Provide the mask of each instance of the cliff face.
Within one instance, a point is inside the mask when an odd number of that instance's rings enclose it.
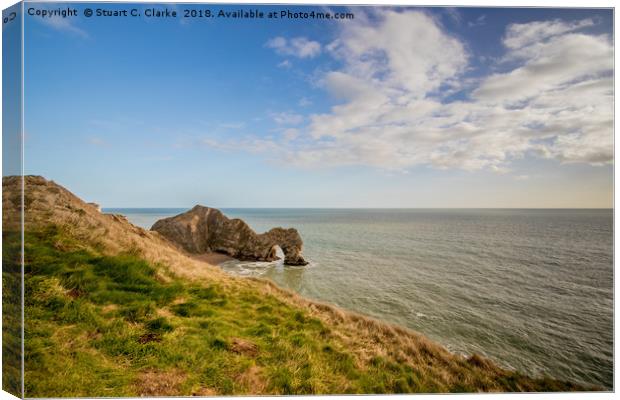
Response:
[[[278,259],[276,252],[276,245],[281,248],[285,256],[284,263],[288,265],[307,265],[302,255],[303,242],[297,230],[293,228],[286,229],[278,227],[262,234],[257,234],[243,221],[239,219],[229,219],[220,211],[216,209],[198,205],[188,211],[179,215],[157,221],[151,229],[157,232],[190,253],[199,254],[210,252],[220,252],[241,260],[262,261],[273,261]]]

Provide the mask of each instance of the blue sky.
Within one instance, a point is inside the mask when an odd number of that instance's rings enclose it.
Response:
[[[218,207],[612,207],[613,140],[612,17],[611,10],[509,9],[331,8],[356,14],[352,21],[194,19],[86,18],[81,11],[87,6],[72,4],[80,14],[74,19],[25,17],[25,172],[51,178],[85,199],[110,207],[187,207],[198,203]],[[321,11],[326,9],[287,7],[294,10]],[[107,4],[107,9],[135,7]],[[168,5],[182,13],[183,5]],[[283,7],[261,7],[265,12]]]
[[[19,175],[21,171],[21,128],[20,109],[22,101],[21,96],[21,83],[20,79],[21,71],[21,19],[17,17],[19,10],[17,5],[3,10],[3,18],[11,21],[3,24],[2,40],[3,44],[3,69],[2,94],[3,98],[2,111],[3,115],[2,122],[2,141],[3,151],[2,164],[3,176],[12,175]],[[17,116],[12,118],[6,116]]]

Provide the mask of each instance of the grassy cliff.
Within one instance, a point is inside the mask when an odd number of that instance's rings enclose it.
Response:
[[[530,378],[516,372],[504,370],[478,355],[466,358],[452,354],[417,333],[305,299],[263,280],[230,277],[212,266],[188,257],[158,235],[133,226],[121,217],[102,214],[61,187],[40,177],[26,177],[25,284],[26,288],[25,331],[26,397],[173,395],[389,393],[433,392],[581,390],[576,385],[547,378]],[[18,211],[19,179],[6,177],[3,181],[4,213]],[[3,234],[5,255],[14,254],[20,245],[18,228],[6,220]],[[16,269],[15,257],[4,257],[3,271]]]

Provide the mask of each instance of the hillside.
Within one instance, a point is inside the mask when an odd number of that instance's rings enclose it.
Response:
[[[40,177],[25,177],[26,341],[25,345],[26,397],[68,397],[259,394],[308,394],[584,390],[576,385],[547,378],[533,378],[502,369],[477,354],[467,358],[452,354],[417,333],[298,296],[265,280],[233,277],[182,252],[161,235],[136,227],[120,216],[103,214],[59,185]],[[19,270],[19,226],[11,219],[20,212],[20,177],[3,178],[3,280],[10,283],[10,271]],[[7,329],[5,339],[13,333]]]

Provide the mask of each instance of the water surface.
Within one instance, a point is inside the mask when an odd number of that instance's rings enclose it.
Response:
[[[599,385],[611,390],[613,382],[613,210],[568,210],[466,209],[462,210],[416,209],[223,209],[227,216],[243,219],[259,233],[276,226],[297,227],[304,241],[304,257],[312,263],[305,267],[285,267],[281,262],[267,263],[230,262],[221,266],[229,272],[242,275],[260,275],[307,296],[414,329],[444,345],[454,352],[469,354],[476,352],[488,356],[504,366],[537,375],[542,374],[578,382]],[[148,228],[158,219],[180,213],[185,209],[117,209],[104,211],[124,214],[135,224]]]

